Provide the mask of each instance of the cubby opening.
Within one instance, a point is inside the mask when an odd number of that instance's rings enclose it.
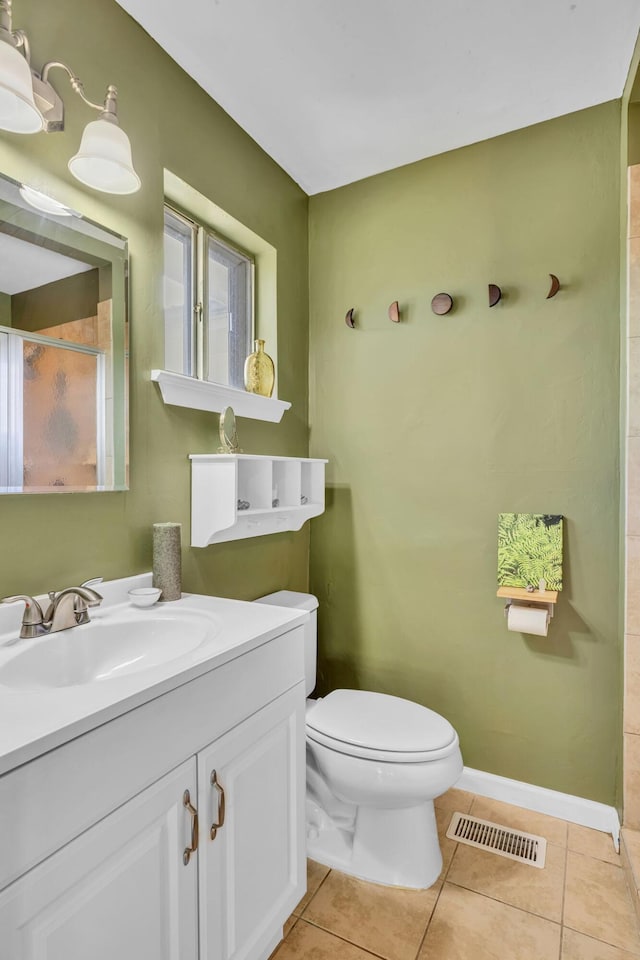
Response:
[[[272,504],[274,508],[299,507],[301,502],[301,465],[299,461],[291,460],[273,460],[273,475]]]
[[[246,514],[255,511],[263,511],[272,508],[272,462],[267,459],[252,459],[244,458],[238,460],[238,480],[237,487],[238,509],[239,515]],[[249,507],[240,506],[248,503]]]
[[[301,463],[301,504],[316,504],[324,502],[324,462],[308,462]]]

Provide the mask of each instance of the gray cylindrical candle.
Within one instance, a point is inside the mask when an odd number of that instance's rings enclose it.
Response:
[[[162,591],[159,601],[169,601],[181,599],[181,523],[154,523],[153,528],[153,585]]]

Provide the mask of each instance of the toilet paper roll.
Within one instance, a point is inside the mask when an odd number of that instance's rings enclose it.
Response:
[[[539,636],[547,636],[549,623],[549,614],[547,608],[519,605],[514,603],[510,605],[508,613],[508,627],[509,631],[531,634]]]

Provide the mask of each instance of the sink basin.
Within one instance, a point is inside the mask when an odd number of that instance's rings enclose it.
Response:
[[[174,615],[168,611],[110,617],[43,637],[14,656],[0,668],[0,684],[14,688],[28,689],[68,687],[103,682],[147,670],[180,657],[193,650],[218,632],[219,627],[212,618],[184,611]]]

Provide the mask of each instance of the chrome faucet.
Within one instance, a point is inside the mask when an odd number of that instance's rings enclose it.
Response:
[[[90,587],[79,586],[67,588],[56,594],[50,595],[50,603],[44,618],[44,625],[46,633],[53,633],[73,627],[89,621],[88,607],[98,607],[104,598]]]
[[[53,591],[49,592],[49,606],[44,614],[38,601],[26,594],[3,598],[0,603],[10,603],[22,600],[26,604],[19,636],[23,640],[57,632],[90,622],[88,608],[99,606],[104,598],[89,585],[101,582],[101,578],[96,578],[76,587],[69,587],[57,593]]]
[[[17,595],[3,598],[0,603],[11,603],[24,600],[25,606],[19,637],[22,639],[31,639],[42,635],[47,632],[43,622],[43,614],[42,609],[38,601],[27,595]]]

